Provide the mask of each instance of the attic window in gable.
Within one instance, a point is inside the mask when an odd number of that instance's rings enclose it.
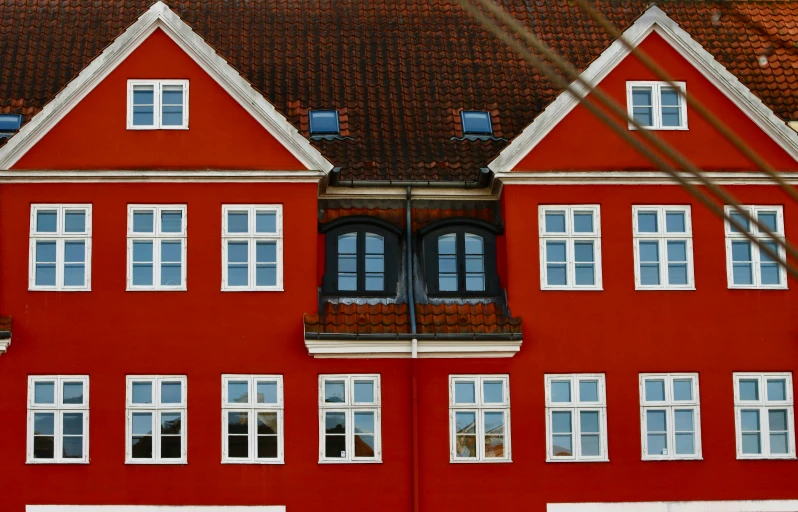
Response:
[[[461,111],[461,117],[464,136],[472,135],[473,136],[492,136],[493,134],[491,120],[489,112],[483,111]]]
[[[682,94],[675,88],[664,82],[627,82],[627,101],[629,114],[641,127],[651,130],[687,130],[687,114],[685,106],[685,82],[676,82]],[[630,123],[629,129],[634,130],[635,126]]]
[[[131,130],[177,129],[188,129],[188,80],[128,80],[128,91],[127,128]]]
[[[310,136],[336,136],[340,135],[339,117],[337,110],[313,110],[309,112],[310,130]]]

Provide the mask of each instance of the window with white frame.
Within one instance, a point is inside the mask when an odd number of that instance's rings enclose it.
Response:
[[[283,378],[278,375],[223,375],[222,380],[223,388],[222,395],[223,463],[282,463],[284,459],[283,412]]]
[[[747,232],[755,237],[759,244],[764,245],[780,257],[776,260],[758,245],[747,238],[744,233],[731,224],[727,219],[725,223],[728,288],[771,288],[782,289],[787,288],[786,268],[779,263],[785,259],[784,247],[754,224],[744,215],[731,206],[725,206],[726,214],[742,226]],[[778,240],[784,241],[785,232],[782,206],[742,206],[743,210],[774,234]]]
[[[127,290],[186,290],[186,276],[187,232],[186,205],[128,205],[128,257]]]
[[[601,263],[600,212],[598,205],[577,205],[573,206],[539,206],[539,221],[541,264],[541,289],[585,289],[600,290],[602,285]]]
[[[29,290],[90,291],[91,278],[91,205],[83,204],[33,204],[31,208]]]
[[[126,388],[127,401],[126,414],[126,463],[158,464],[187,463],[187,380],[185,376],[128,376]]]
[[[633,206],[634,248],[636,289],[694,289],[693,255],[690,206]]]
[[[792,382],[791,372],[779,373],[749,373],[733,373],[737,443],[737,459],[796,458]]]
[[[250,290],[279,291],[283,289],[283,250],[282,205],[223,205],[223,276],[222,291],[246,291]]]
[[[664,82],[627,82],[627,99],[628,113],[642,128],[657,130],[687,130],[687,113],[683,94],[686,94],[686,84],[682,82],[676,82],[678,89]],[[629,129],[635,129],[634,125],[629,122]]]
[[[450,462],[511,462],[510,435],[509,375],[486,375],[482,376],[460,375],[451,375],[450,380]]]
[[[321,375],[319,379],[320,462],[381,462],[381,429],[380,420],[381,404],[379,375]]]
[[[89,463],[89,376],[76,376],[29,376],[28,387],[28,424],[27,463]]]
[[[554,374],[545,376],[546,397],[547,453],[547,461],[568,461],[572,462],[591,461],[608,461],[606,415],[605,374]]]
[[[189,84],[188,80],[128,80],[128,89],[127,128],[135,130],[150,129],[188,129],[188,94]]]
[[[698,373],[675,373],[673,374],[640,374],[640,385],[642,441],[642,458],[646,460],[701,459],[700,407],[699,409]]]

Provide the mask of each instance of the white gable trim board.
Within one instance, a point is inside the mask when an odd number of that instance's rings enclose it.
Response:
[[[256,90],[186,23],[162,2],[158,1],[84,69],[12,138],[0,150],[0,170],[8,170],[49,131],[155,31],[160,28],[273,136],[280,142],[309,170],[329,172],[334,166],[317,150]]]
[[[668,17],[658,6],[651,6],[622,36],[635,48],[653,32],[657,33],[679,52],[686,60],[700,71],[706,78],[782,148],[798,162],[798,134],[779,118],[758,98],[673,20]],[[487,166],[500,178],[507,176],[529,152],[541,142],[566,115],[572,111],[587,94],[587,89],[575,81],[570,87],[570,91],[564,91]],[[616,41],[586,68],[581,77],[593,85],[599,84],[613,69],[632,53],[620,40]]]

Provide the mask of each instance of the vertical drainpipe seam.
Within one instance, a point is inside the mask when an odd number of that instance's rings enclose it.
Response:
[[[412,476],[413,498],[412,508],[413,512],[419,512],[419,469],[418,420],[418,389],[416,373],[417,352],[416,325],[414,297],[413,274],[411,206],[412,187],[408,186],[406,200],[406,228],[407,288],[407,302],[409,311],[411,332],[414,336],[412,340],[411,369],[411,413],[412,423],[411,427],[412,433]]]

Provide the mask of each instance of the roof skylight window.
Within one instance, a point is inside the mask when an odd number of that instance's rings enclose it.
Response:
[[[339,135],[340,133],[338,113],[336,110],[313,110],[309,112],[310,122],[310,136],[322,136]]]
[[[19,130],[21,126],[22,122],[22,115],[18,114],[0,114],[0,132],[15,132]]]
[[[489,112],[483,111],[462,111],[461,115],[463,130],[463,135],[492,136],[493,134],[490,116]]]

